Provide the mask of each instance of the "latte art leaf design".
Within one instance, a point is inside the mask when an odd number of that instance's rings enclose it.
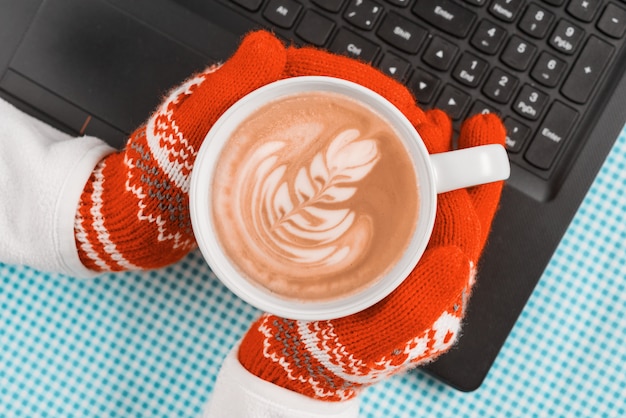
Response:
[[[280,151],[287,145],[283,141],[268,142],[256,151],[246,165],[254,179],[251,196],[257,207],[251,208],[254,230],[264,243],[275,252],[295,262],[313,265],[332,265],[349,261],[359,254],[350,254],[353,241],[361,241],[368,232],[366,226],[355,224],[356,214],[346,202],[354,196],[358,189],[358,183],[368,175],[380,158],[380,153],[375,139],[361,139],[358,129],[348,129],[337,135],[330,143],[325,151],[318,152],[309,163],[296,170],[297,174],[291,180],[286,177],[288,166],[279,162]],[[351,239],[346,239],[346,235],[352,227]],[[366,230],[355,231],[355,227]]]

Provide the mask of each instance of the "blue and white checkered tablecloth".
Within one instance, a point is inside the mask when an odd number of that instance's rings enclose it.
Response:
[[[88,281],[38,273],[28,268],[0,264],[0,417],[106,417],[197,417],[210,394],[222,359],[259,313],[230,294],[211,273],[199,253],[195,251],[180,263],[165,269],[139,274],[132,273],[111,275]],[[471,393],[462,393],[449,388],[420,371],[414,371],[368,389],[362,399],[362,415],[369,417],[571,417],[626,417],[626,128],[606,161],[593,186],[481,388]]]

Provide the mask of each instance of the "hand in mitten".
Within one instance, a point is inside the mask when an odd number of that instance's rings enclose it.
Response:
[[[239,99],[255,89],[280,78],[285,66],[285,52],[278,40],[266,33],[256,33],[246,38],[234,56],[221,66],[215,65],[194,76],[172,91],[151,117],[132,134],[124,150],[110,155],[100,162],[94,170],[82,193],[75,221],[75,239],[82,264],[95,271],[119,271],[162,267],[178,260],[187,254],[195,245],[190,221],[188,192],[191,172],[197,152],[208,130],[224,111]]]
[[[412,273],[393,293],[369,309],[347,317],[328,321],[297,321],[266,314],[253,324],[239,346],[238,360],[245,369],[264,380],[315,399],[341,401],[355,397],[359,389],[407,369],[431,361],[451,347],[459,334],[462,320],[474,282],[478,260],[485,244],[500,197],[502,181],[468,189],[458,190],[439,195],[436,222],[428,248]],[[370,87],[390,100],[405,114],[421,135],[431,153],[448,151],[452,145],[452,129],[448,116],[437,110],[424,112],[417,107],[409,93],[399,85],[385,80],[379,72],[369,67],[315,50],[290,48],[287,52],[287,68],[290,75],[318,74],[344,78]],[[477,115],[463,123],[459,137],[459,147],[504,143],[505,129],[495,115]]]

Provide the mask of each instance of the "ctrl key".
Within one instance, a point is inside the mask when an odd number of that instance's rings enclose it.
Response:
[[[525,154],[525,159],[531,164],[541,169],[547,170],[551,167],[560,150],[566,143],[571,130],[579,114],[573,109],[557,101],[555,101],[550,108],[546,116],[536,132],[535,136]]]

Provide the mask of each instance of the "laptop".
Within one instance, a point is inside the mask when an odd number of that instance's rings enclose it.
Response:
[[[424,108],[440,107],[452,116],[456,130],[464,118],[477,112],[497,112],[507,126],[507,146],[512,168],[479,270],[478,285],[473,294],[462,335],[456,347],[423,370],[460,391],[474,391],[482,383],[605,158],[626,121],[626,52],[624,36],[626,29],[626,2],[615,0],[0,0],[0,95],[23,110],[70,134],[96,135],[121,149],[129,133],[147,118],[168,90],[206,65],[227,59],[236,49],[244,33],[256,28],[269,28],[286,41],[299,45],[312,45],[369,62],[408,85]]]

